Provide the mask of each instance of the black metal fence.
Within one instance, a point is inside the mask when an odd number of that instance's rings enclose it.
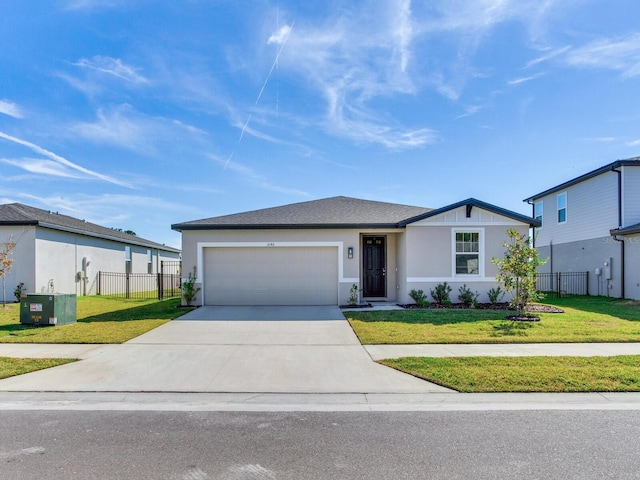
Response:
[[[147,299],[156,298],[160,300],[181,296],[181,266],[179,261],[162,261],[161,266],[160,273],[155,274],[133,273],[98,272],[98,295],[111,296],[122,298]]]
[[[548,295],[554,295],[558,297],[563,297],[567,295],[589,295],[588,284],[589,280],[588,276],[589,272],[566,272],[544,273],[538,273],[536,282],[537,290]]]

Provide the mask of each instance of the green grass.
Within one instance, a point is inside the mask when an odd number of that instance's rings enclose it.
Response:
[[[161,301],[145,299],[121,299],[97,296],[77,297],[77,323],[53,327],[35,327],[19,324],[19,304],[7,304],[5,308],[0,307],[0,343],[76,343],[81,344],[92,343],[122,343],[157,327],[170,320],[187,312],[188,310],[175,308],[180,302],[179,298]]]
[[[502,392],[631,392],[640,391],[640,355],[600,357],[474,357],[434,358],[412,357],[384,360],[380,363],[449,388],[467,393]]]
[[[75,359],[68,359],[50,358],[46,359],[28,358],[18,358],[0,357],[0,379],[6,378],[52,367],[76,361]]]
[[[348,312],[349,321],[361,342],[367,344],[506,343],[555,343],[610,342],[640,342],[640,303],[636,302],[600,297],[588,297],[576,296],[559,299],[545,299],[544,303],[562,308],[566,313],[541,313],[541,322],[514,322],[504,319],[509,312],[497,310],[475,310],[471,309],[431,310],[425,309],[382,311],[368,311]]]

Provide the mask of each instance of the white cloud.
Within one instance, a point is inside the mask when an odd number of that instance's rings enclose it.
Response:
[[[536,79],[544,75],[543,73],[540,73],[526,77],[523,77],[508,81],[507,84],[510,85],[516,85],[528,82]]]
[[[269,178],[257,172],[253,169],[245,165],[235,162],[230,159],[220,159],[210,155],[211,159],[220,165],[226,170],[227,169],[239,175],[248,183],[258,188],[279,193],[283,193],[289,195],[305,197],[311,196],[306,192],[297,189],[289,188],[277,185],[271,182]]]
[[[526,64],[525,68],[529,68],[542,63],[546,62],[563,54],[569,50],[572,46],[566,46],[558,48],[547,50],[544,54],[530,61]]]
[[[90,59],[81,59],[73,65],[76,66],[113,76],[131,83],[138,84],[146,84],[150,82],[143,76],[138,73],[136,68],[124,64],[121,59],[105,56],[96,55]]]
[[[15,103],[5,99],[0,99],[0,113],[19,119],[25,118],[22,112],[21,108],[16,105]]]
[[[184,140],[185,134],[190,140],[207,135],[204,131],[182,122],[161,117],[152,117],[139,113],[129,105],[125,104],[108,109],[100,109],[97,113],[97,119],[93,122],[82,122],[69,126],[70,131],[74,134],[95,142],[118,146],[142,153],[148,154],[157,152],[160,146],[169,144],[176,141],[176,139]]]
[[[31,142],[15,137],[9,135],[3,132],[0,132],[0,137],[17,144],[22,145],[39,154],[44,156],[57,163],[76,171],[83,173],[89,177],[105,181],[106,182],[130,188],[132,187],[126,183],[109,176],[91,170],[83,167],[72,162]]]
[[[636,140],[625,143],[628,146],[640,146],[640,140]]]
[[[291,32],[292,26],[288,25],[284,25],[286,26],[281,27],[278,31],[270,36],[266,44],[282,44],[286,42],[286,40]]]
[[[69,178],[84,179],[89,177],[86,175],[82,175],[77,171],[57,162],[51,160],[31,158],[11,159],[7,159],[1,158],[0,162],[9,165],[20,168],[28,172],[36,174],[49,176]]]
[[[566,56],[566,61],[570,66],[590,68],[599,68],[620,71],[624,77],[633,77],[640,76],[640,33],[635,33],[628,36],[614,39],[602,39],[588,44],[583,47],[574,49],[568,52]]]

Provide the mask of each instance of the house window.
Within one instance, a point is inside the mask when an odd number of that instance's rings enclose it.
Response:
[[[464,231],[459,231],[455,233],[455,271],[457,275],[480,275],[480,232]]]
[[[542,228],[543,214],[543,203],[541,200],[540,202],[536,202],[534,205],[534,218],[539,221],[541,222],[541,226],[538,228]]]
[[[566,222],[567,218],[567,196],[566,192],[557,195],[557,210],[558,214],[557,215],[558,223],[562,223]]]
[[[153,272],[153,264],[152,251],[149,249],[147,249],[147,272],[148,274],[152,274]]]
[[[132,273],[132,266],[131,247],[129,246],[125,246],[125,273]]]

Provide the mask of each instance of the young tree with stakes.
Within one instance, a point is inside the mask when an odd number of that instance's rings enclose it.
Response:
[[[503,259],[493,258],[492,262],[500,269],[496,279],[503,284],[506,291],[511,293],[510,307],[517,311],[518,316],[525,317],[527,304],[540,299],[544,296],[537,291],[536,284],[537,267],[543,265],[547,260],[541,260],[538,256],[537,250],[532,244],[531,238],[518,232],[515,228],[506,231],[510,241],[502,244],[506,251]]]

